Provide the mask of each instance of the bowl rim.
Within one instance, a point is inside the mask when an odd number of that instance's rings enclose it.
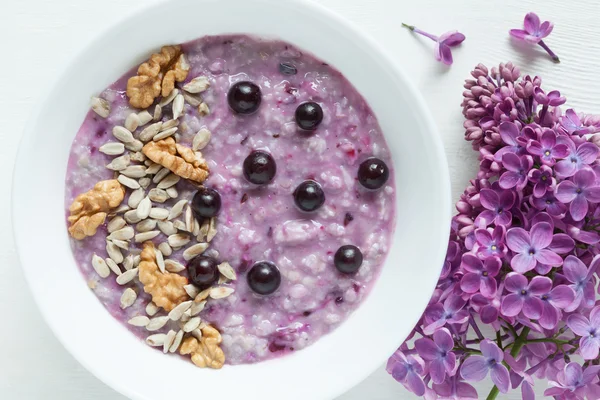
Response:
[[[426,118],[425,125],[435,140],[431,144],[438,159],[437,172],[441,178],[439,182],[442,186],[439,191],[444,194],[446,206],[443,212],[443,216],[449,227],[451,216],[451,198],[450,175],[447,159],[440,133],[422,94],[397,61],[393,59],[385,48],[361,27],[343,17],[336,12],[312,0],[286,0],[287,2],[302,6],[320,14],[360,37],[402,80],[412,93],[415,106]],[[12,190],[11,201],[12,231],[20,265],[29,289],[36,305],[40,311],[43,319],[59,342],[85,369],[105,384],[126,397],[134,399],[146,399],[122,382],[111,379],[111,374],[105,372],[88,362],[86,357],[72,348],[68,341],[58,334],[58,329],[48,314],[43,311],[41,294],[33,290],[33,276],[24,265],[22,254],[26,250],[23,246],[24,239],[19,232],[18,222],[22,219],[17,214],[15,205],[19,200],[17,196],[17,177],[24,166],[22,161],[26,150],[25,143],[35,133],[29,124],[24,129],[18,145],[11,183]],[[145,4],[117,18],[76,49],[70,56],[63,60],[54,78],[49,80],[31,111],[28,120],[37,121],[55,89],[73,64],[83,55],[88,47],[96,45],[109,32],[141,13],[148,12],[164,6],[170,0],[160,0],[150,4]],[[334,390],[328,390],[334,399],[352,388],[374,372],[374,368],[365,368],[359,381],[348,380]],[[444,254],[439,254],[439,260],[441,269]],[[432,293],[436,283],[431,281],[430,286]],[[398,344],[402,343],[399,336]]]

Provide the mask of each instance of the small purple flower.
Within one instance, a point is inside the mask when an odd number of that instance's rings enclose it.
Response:
[[[520,274],[512,272],[507,275],[505,282],[505,287],[507,291],[512,292],[503,298],[501,308],[501,312],[508,317],[512,317],[516,316],[522,311],[527,318],[534,319],[540,319],[543,309],[543,303],[540,297],[549,292],[552,286],[552,281],[549,277],[536,276],[528,283],[527,278]]]
[[[556,216],[560,216],[564,214],[567,210],[566,206],[555,198],[554,193],[550,192],[546,192],[541,198],[531,197],[530,200],[532,206],[539,210],[543,210],[547,211],[551,215]]]
[[[474,233],[477,244],[477,255],[482,258],[492,257],[493,256],[502,258],[507,252],[507,250],[504,242],[505,232],[506,232],[505,227],[501,225],[497,225],[491,233],[486,229],[477,229]]]
[[[450,294],[443,304],[437,303],[430,306],[425,312],[425,321],[429,323],[422,329],[426,335],[431,335],[438,329],[447,323],[454,324],[461,324],[467,321],[469,316],[469,312],[463,309],[467,302],[459,296],[455,294]]]
[[[570,203],[569,211],[574,221],[581,221],[587,215],[589,208],[588,202],[595,203],[600,202],[600,187],[596,183],[596,174],[591,170],[580,170],[574,175],[572,180],[566,180],[560,183],[557,187],[555,195],[558,200],[566,204]]]
[[[472,386],[465,382],[459,381],[456,375],[451,378],[444,381],[444,383],[431,385],[439,397],[436,398],[439,400],[478,400],[478,395],[476,389]]]
[[[499,194],[495,191],[491,189],[482,189],[480,192],[480,203],[486,210],[479,214],[475,221],[475,225],[480,226],[484,225],[485,226],[495,223],[497,225],[501,225],[506,226],[510,224],[512,220],[512,215],[510,211],[515,201],[515,196],[513,192],[509,190],[504,190]]]
[[[591,310],[590,317],[589,319],[580,314],[571,314],[567,320],[567,325],[576,335],[581,336],[579,351],[583,358],[587,360],[597,359],[600,353],[600,305]]]
[[[592,143],[587,142],[582,144],[577,147],[571,139],[565,136],[559,136],[557,142],[566,144],[569,149],[569,155],[564,159],[556,163],[555,169],[557,176],[564,178],[571,177],[578,171],[594,162],[600,153],[600,149]]]
[[[545,195],[547,191],[553,191],[556,184],[556,180],[553,176],[553,170],[546,165],[542,165],[539,169],[530,169],[528,176],[528,180],[534,184],[533,193],[535,197],[539,198]]]
[[[556,381],[551,380],[548,385],[552,386],[544,392],[544,396],[552,396],[558,399],[564,399],[573,400],[586,398],[591,399],[598,398],[595,394],[591,394],[589,390],[598,390],[592,387],[597,385],[593,384],[597,377],[600,370],[600,366],[589,366],[584,370],[580,365],[575,362],[571,362],[565,366],[563,371],[557,372]]]
[[[510,189],[516,186],[521,191],[527,184],[528,180],[528,173],[533,165],[533,159],[529,156],[520,157],[513,153],[505,153],[502,158],[502,162],[504,167],[507,171],[502,174],[499,180],[500,187],[504,189]]]
[[[386,368],[387,372],[397,381],[401,383],[410,391],[414,393],[418,396],[423,396],[425,392],[425,385],[421,376],[425,369],[425,363],[419,356],[413,355],[405,356],[402,351],[398,350],[389,358]]]
[[[590,133],[594,130],[589,127],[584,125],[579,117],[573,109],[569,109],[565,111],[565,115],[560,117],[560,123],[563,128],[570,134],[582,135]]]
[[[589,308],[593,306],[596,300],[595,289],[595,280],[594,275],[600,264],[600,255],[596,256],[592,261],[589,270],[580,259],[572,255],[568,255],[564,261],[563,270],[564,277],[571,283],[570,287],[575,291],[575,298],[571,305],[565,308],[565,311],[570,312],[574,311],[583,304],[583,308]]]
[[[546,38],[553,31],[553,24],[548,21],[541,22],[538,16],[533,12],[529,12],[524,19],[524,29],[512,29],[509,31],[510,35],[520,40],[523,40],[530,43],[540,45],[550,56],[554,62],[560,62],[559,57],[553,52],[548,47],[543,41],[542,39]]]
[[[482,381],[490,372],[490,376],[493,382],[502,393],[507,393],[509,389],[510,381],[508,369],[502,363],[504,355],[501,349],[493,342],[486,339],[480,343],[482,355],[473,355],[465,360],[461,368],[461,376],[468,381]]]
[[[500,259],[496,257],[489,257],[483,262],[477,257],[468,253],[463,255],[461,266],[468,272],[463,277],[460,284],[461,289],[465,292],[471,294],[480,291],[483,296],[490,298],[495,296],[497,289],[497,283],[495,277],[498,273],[502,265]]]
[[[440,275],[440,279],[446,278],[451,272],[456,260],[460,259],[459,255],[460,251],[460,245],[454,241],[449,241],[445,261]]]
[[[521,228],[511,228],[507,233],[507,245],[513,252],[518,253],[511,259],[511,266],[516,272],[523,273],[527,272],[535,268],[538,262],[543,264],[557,266],[562,265],[563,260],[557,253],[549,249],[554,238],[552,226],[546,222],[539,222],[532,227],[530,233]]]
[[[537,86],[534,90],[534,97],[537,102],[541,105],[546,106],[551,106],[556,107],[561,105],[566,102],[566,98],[559,93],[561,92],[554,90],[546,94],[543,89]]]
[[[575,293],[573,289],[566,285],[560,285],[555,287],[540,297],[543,303],[543,309],[542,314],[538,321],[541,326],[546,329],[555,329],[563,313],[560,311],[571,305],[575,297]]]
[[[433,333],[433,340],[424,337],[415,341],[415,347],[418,353],[424,360],[429,361],[429,372],[433,382],[438,384],[442,383],[446,379],[446,375],[451,376],[454,374],[456,367],[456,355],[451,351],[454,347],[454,341],[452,336],[446,328],[441,328]]]
[[[532,154],[540,157],[541,161],[546,165],[553,166],[557,159],[561,159],[567,157],[569,153],[569,148],[564,144],[557,144],[557,137],[554,131],[550,130],[545,130],[542,135],[540,141],[531,141],[527,146],[527,151]]]
[[[480,318],[484,324],[492,324],[496,322],[498,318],[501,305],[502,296],[504,285],[505,284],[501,283],[494,297],[490,299],[485,297],[479,293],[474,294],[471,298],[470,303],[479,314]]]
[[[413,32],[424,36],[436,42],[434,53],[436,60],[442,62],[447,65],[451,65],[453,62],[451,47],[457,46],[465,40],[465,35],[456,31],[447,32],[438,37],[423,31],[413,26],[402,23],[402,26],[407,28]]]

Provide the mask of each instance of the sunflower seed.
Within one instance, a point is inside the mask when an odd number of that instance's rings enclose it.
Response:
[[[152,231],[150,231],[139,233],[135,235],[135,242],[138,243],[142,243],[151,240],[160,234],[160,231],[156,230]]]
[[[169,321],[169,317],[167,316],[159,316],[161,317],[156,317],[150,320],[149,324],[145,328],[149,331],[155,331],[160,329],[165,326],[168,321]]]
[[[138,152],[142,150],[144,144],[139,140],[135,139],[130,143],[128,143],[124,146],[129,150],[134,152]]]
[[[167,189],[166,190],[167,195],[171,198],[176,198],[178,197],[178,193],[176,188],[175,187],[171,187]]]
[[[129,249],[129,242],[124,240],[114,239],[112,240],[111,240],[115,245],[124,250],[128,251]]]
[[[157,224],[155,220],[149,219],[145,219],[147,220],[142,221],[136,225],[136,231],[140,232],[141,233],[147,232],[155,229]]]
[[[172,345],[176,335],[176,332],[173,330],[169,330],[169,331],[166,335],[163,345],[163,353],[167,354],[171,346]]]
[[[123,267],[126,271],[132,269],[133,265],[134,259],[133,255],[129,254],[126,258],[125,256],[123,263],[122,262]]]
[[[200,292],[200,291],[195,285],[191,284],[188,284],[184,286],[184,289],[186,292],[190,297],[191,298],[195,298]]]
[[[142,165],[130,165],[125,169],[119,172],[122,174],[128,177],[133,178],[141,178],[145,176],[146,174],[146,167]]]
[[[163,131],[152,137],[153,141],[158,141],[166,138],[176,133],[178,129],[177,127],[174,127]]]
[[[207,325],[208,324],[204,321],[202,321],[198,328],[199,330],[204,329]]]
[[[124,154],[126,155],[123,155],[113,159],[110,163],[106,165],[106,168],[116,171],[120,171],[126,168],[130,163],[131,158],[129,154]]]
[[[134,304],[135,300],[137,299],[137,295],[135,291],[131,288],[127,288],[123,293],[120,299],[120,305],[121,309],[125,309],[129,307]]]
[[[171,220],[178,217],[182,214],[184,206],[187,204],[187,200],[181,200],[175,204],[171,209],[168,216],[168,220]]]
[[[198,111],[201,116],[205,116],[209,114],[210,112],[210,110],[207,104],[203,102],[198,107]]]
[[[179,234],[170,235],[168,238],[168,242],[171,247],[181,247],[186,245],[190,240],[189,236],[186,234],[177,233]]]
[[[128,324],[138,327],[145,327],[149,322],[149,318],[145,316],[136,316],[128,320]]]
[[[123,143],[113,142],[108,142],[101,146],[98,150],[103,153],[107,155],[121,155],[125,151],[125,147]]]
[[[158,203],[163,203],[169,199],[169,196],[168,196],[166,191],[162,189],[154,188],[152,188],[149,192],[148,197],[149,195],[150,201],[151,200]]]
[[[158,249],[163,255],[163,256],[167,257],[171,255],[173,251],[172,250],[172,249],[167,242],[163,242],[158,245]],[[165,260],[165,264],[166,262],[168,260]]]
[[[166,220],[170,212],[166,209],[157,207],[152,207],[149,215],[151,218],[159,220]]]
[[[217,283],[219,285],[226,284],[229,280],[222,275],[219,275],[219,277]]]
[[[210,243],[217,233],[216,224],[216,217],[212,217],[210,220],[210,223],[209,228],[207,234],[207,242],[209,242]]]
[[[109,233],[111,233],[122,228],[126,225],[126,221],[120,216],[116,216],[110,220],[107,225],[107,229]]]
[[[173,273],[177,273],[183,271],[186,267],[180,263],[174,260],[169,259],[165,259],[165,264],[166,270]]]
[[[193,94],[200,93],[204,91],[210,87],[210,83],[206,76],[199,76],[186,83],[183,87],[183,89],[188,92]]]
[[[152,207],[152,203],[149,197],[150,196],[145,196],[140,202],[136,210],[138,218],[141,220],[148,218],[149,215]]]
[[[153,120],[155,121],[159,121],[162,117],[162,105],[161,107],[158,103],[155,107],[153,114]]]
[[[114,262],[118,264],[122,262],[123,262],[123,256],[119,248],[113,243],[109,241],[108,241],[106,246],[106,250],[109,256]]]
[[[115,239],[120,240],[130,240],[134,235],[134,231],[132,227],[127,226],[113,232],[109,235],[108,235],[107,239],[111,240]]]
[[[106,258],[105,260],[106,264],[111,270],[116,275],[118,276],[122,274],[122,273],[118,265],[110,258]]]
[[[170,311],[168,315],[171,320],[176,321],[180,319],[184,312],[188,310],[192,305],[193,301],[189,300],[181,303]]]
[[[126,271],[120,275],[116,278],[116,282],[120,285],[124,285],[130,282],[137,276],[138,272],[138,268],[133,268],[133,269]]]
[[[129,114],[125,121],[124,126],[128,131],[133,132],[137,129],[141,122],[139,117],[137,113],[133,113]]]
[[[172,222],[168,221],[158,221],[158,227],[161,231],[163,234],[168,235],[166,236],[172,235],[177,233],[177,229],[174,227]]]
[[[177,89],[173,89],[171,93],[167,97],[162,99],[159,103],[159,104],[161,107],[165,107],[166,105],[170,104],[179,93],[179,90]]]
[[[138,152],[129,153],[131,154],[131,160],[134,161],[140,162],[144,162],[146,161],[146,157],[142,152],[138,151]]]
[[[200,313],[204,309],[207,302],[208,301],[204,300],[198,303],[194,302],[191,307],[190,310],[192,316],[195,316]]]
[[[141,259],[140,254],[138,254],[134,256],[134,264],[133,262],[134,267],[137,267],[140,263]]]
[[[202,99],[197,96],[195,96],[185,91],[182,92],[185,101],[193,107],[197,107],[202,103]]]
[[[146,343],[151,346],[156,347],[163,346],[166,336],[165,334],[155,334],[150,336],[146,339]]]
[[[125,213],[124,216],[125,220],[129,223],[132,224],[140,222],[141,220],[137,215],[137,209],[133,209],[135,210],[130,210]]]
[[[164,167],[156,173],[152,180],[154,183],[158,183],[170,173],[170,170]]]
[[[127,204],[132,208],[137,208],[144,197],[145,195],[145,191],[144,189],[140,187],[132,192],[129,197],[128,200]]]
[[[151,182],[151,179],[147,177],[143,177],[145,178],[138,179],[140,180],[138,181],[140,185],[143,189],[147,189]]]
[[[172,128],[175,127],[179,126],[180,122],[179,120],[175,119],[171,119],[171,120],[164,122],[161,128],[161,132]]]
[[[199,292],[197,296],[194,298],[194,302],[196,302],[197,303],[207,299],[209,296],[211,289],[209,288]]]
[[[94,253],[93,257],[92,258],[92,265],[97,274],[102,278],[107,278],[110,274],[110,270],[104,259],[98,256]]]
[[[135,140],[132,133],[127,129],[125,127],[119,126],[114,126],[112,132],[114,137],[120,141],[126,144],[131,143]]]
[[[137,189],[141,186],[140,185],[135,179],[130,178],[123,175],[119,175],[117,179],[120,183],[127,187],[131,189]]]
[[[169,352],[174,353],[178,350],[182,342],[183,337],[184,333],[182,330],[179,330],[176,335],[170,348],[169,347]]]
[[[192,149],[195,151],[204,149],[208,144],[211,138],[211,133],[208,129],[204,128],[203,128],[198,131],[198,133],[193,137]]]
[[[166,272],[165,267],[164,257],[161,251],[157,249],[155,252],[156,262],[160,271],[164,274]],[[160,231],[154,231],[158,233]]]
[[[166,189],[172,186],[173,186],[179,182],[180,178],[179,176],[172,173],[168,175],[158,183],[157,187],[161,189]]]
[[[142,111],[137,114],[139,125],[137,126],[143,126],[149,123],[153,118],[153,116],[146,110]],[[133,131],[136,129],[131,129],[129,130]]]
[[[222,299],[227,297],[233,293],[235,289],[227,287],[226,287],[220,286],[222,287],[215,287],[210,289],[210,293],[209,294],[212,299]]]
[[[200,231],[200,224],[195,218],[194,220],[194,224],[192,233],[194,236],[198,236]]]
[[[181,322],[184,323],[188,322],[192,317],[191,316],[191,310],[187,309],[183,314],[180,319]]]
[[[160,164],[154,163],[151,166],[147,167],[145,172],[147,176],[148,175],[154,175],[159,171],[163,168],[162,167]]]
[[[173,223],[173,225],[177,230],[186,231],[186,226],[185,222],[184,222],[180,220],[174,220]]]
[[[109,102],[106,100],[102,98],[98,97],[92,97],[91,100],[91,107],[93,111],[101,117],[103,118],[107,118],[110,114],[111,110],[111,106]]]
[[[184,109],[184,99],[183,95],[179,94],[180,95],[177,95],[173,101],[172,112],[173,110],[173,119],[177,120],[181,115]]]
[[[210,226],[210,219],[205,219],[202,224],[200,228],[199,235],[198,233],[197,238],[199,242],[203,241],[207,234]]]
[[[196,329],[199,325],[201,321],[202,320],[198,317],[193,317],[195,318],[191,318],[188,322],[187,321],[183,327],[183,331],[187,333],[188,333]]]
[[[143,129],[139,135],[139,140],[143,141],[141,142],[146,142],[150,140],[160,131],[162,126],[162,122],[159,121],[150,125]]]
[[[156,304],[152,302],[148,303],[145,310],[148,316],[153,316],[157,313],[159,309],[157,305],[156,307]]]
[[[113,210],[112,214],[116,215],[117,214],[125,213],[126,211],[130,210],[130,208],[129,206],[125,204],[121,204],[117,209]]]
[[[192,336],[199,340],[203,339],[202,338],[202,332],[199,325],[199,327],[198,328],[191,332]]]
[[[197,256],[201,254],[208,248],[208,244],[206,243],[198,243],[189,247],[183,252],[183,256],[184,260],[188,261]]]
[[[234,270],[228,262],[223,262],[217,266],[220,273],[225,277],[230,280],[236,280],[237,278],[236,274]]]

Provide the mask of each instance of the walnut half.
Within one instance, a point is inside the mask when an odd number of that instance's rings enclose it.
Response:
[[[90,190],[77,196],[69,208],[70,214],[67,221],[70,223],[69,232],[74,239],[81,240],[88,236],[94,236],[98,227],[104,223],[107,213],[120,205],[124,197],[125,191],[121,184],[116,180],[106,180],[99,182]]]
[[[167,272],[163,273],[159,270],[156,260],[156,255],[153,243],[151,241],[144,243],[143,250],[140,256],[141,260],[139,267],[139,280],[144,286],[144,291],[152,296],[153,303],[163,308],[168,312],[182,302],[190,298],[183,287],[189,283],[185,277],[175,273],[171,273]]]
[[[195,152],[190,148],[176,143],[174,139],[170,137],[156,142],[151,141],[144,146],[142,150],[145,155],[151,160],[167,168],[180,177],[201,183],[208,177],[209,170],[205,160],[197,156]]]
[[[220,333],[214,327],[207,325],[202,330],[202,336],[200,341],[194,337],[189,337],[185,339],[180,348],[180,355],[186,355],[191,354],[191,359],[194,364],[201,368],[210,367],[208,368],[219,369],[223,367],[225,360],[225,356],[222,350],[219,346],[222,340]]]
[[[148,108],[160,94],[164,97],[169,96],[174,88],[175,82],[181,82],[185,80],[189,72],[190,66],[181,50],[181,46],[163,46],[160,53],[156,53],[152,54],[148,61],[139,66],[136,76],[129,78],[126,91],[131,106],[138,108]]]

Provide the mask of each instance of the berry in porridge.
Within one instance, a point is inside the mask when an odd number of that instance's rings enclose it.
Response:
[[[67,172],[65,200],[73,254],[90,288],[109,312],[149,345],[190,359],[197,367],[220,368],[225,364],[253,363],[300,351],[339,326],[364,301],[378,276],[388,252],[395,221],[395,191],[391,156],[376,118],[364,99],[338,70],[288,43],[241,35],[204,37],[181,45],[166,46],[93,98],[90,110],[72,144]]]

